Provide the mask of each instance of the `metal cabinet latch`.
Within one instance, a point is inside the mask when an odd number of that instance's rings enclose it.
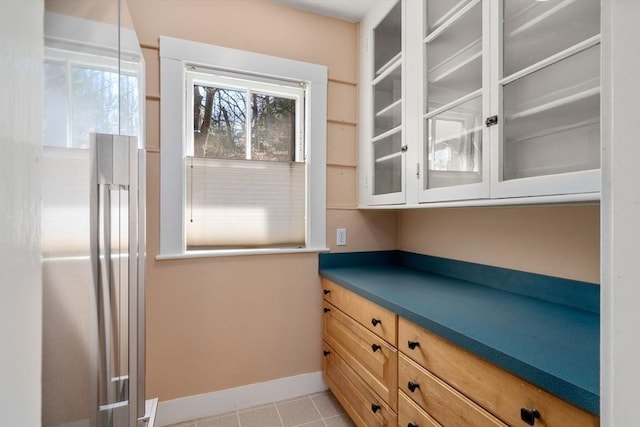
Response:
[[[498,124],[498,116],[496,115],[489,117],[485,120],[485,125],[488,127],[493,126]]]

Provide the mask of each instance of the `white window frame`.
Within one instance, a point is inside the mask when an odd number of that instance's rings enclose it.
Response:
[[[296,100],[295,109],[296,128],[294,162],[305,162],[305,152],[304,117],[302,105],[304,101],[305,83],[293,83],[280,80],[276,81],[264,82],[252,80],[250,76],[228,77],[218,70],[189,70],[186,72],[187,78],[186,94],[187,116],[188,124],[193,124],[194,111],[193,86],[198,85],[222,88],[246,92],[249,96],[253,94],[271,95],[283,98]],[[250,119],[251,109],[247,104],[246,108],[247,116],[246,148],[247,152],[246,159],[251,161],[251,144]],[[193,155],[194,145],[194,137],[191,126],[187,126],[185,138],[188,143],[186,151],[187,155]],[[246,98],[248,103],[250,98]]]
[[[73,144],[73,112],[74,106],[72,102],[73,98],[72,93],[72,69],[75,67],[103,71],[137,78],[138,90],[138,112],[139,120],[138,129],[138,134],[128,136],[136,136],[139,140],[140,148],[142,148],[141,141],[144,141],[144,122],[143,118],[144,98],[142,87],[145,83],[140,77],[145,72],[140,70],[140,63],[135,62],[135,57],[120,60],[116,57],[106,56],[102,56],[92,53],[76,52],[62,48],[62,43],[58,43],[56,48],[45,46],[45,57],[43,61],[64,66],[67,80],[67,140],[65,146],[54,146],[46,144],[46,137],[43,141],[43,147],[52,147],[82,149],[88,150],[89,146],[83,147],[78,147]]]
[[[326,244],[326,124],[327,102],[327,70],[325,66],[233,49],[185,40],[160,36],[161,96],[160,130],[161,134],[160,217],[160,251],[156,259],[169,259],[202,257],[327,251]],[[305,131],[306,187],[306,243],[304,248],[229,249],[194,251],[186,251],[185,190],[184,158],[189,148],[186,114],[193,108],[186,103],[187,67],[199,67],[220,70],[225,72],[302,83],[306,84],[305,105]]]

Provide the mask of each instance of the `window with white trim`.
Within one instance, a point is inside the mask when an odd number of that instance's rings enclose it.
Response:
[[[78,52],[57,48],[46,47],[45,51],[44,72],[44,100],[43,145],[49,147],[81,148],[89,149],[90,133],[105,133],[138,136],[139,124],[139,89],[138,74],[140,70],[140,64],[115,57]]]
[[[268,83],[257,81],[249,76],[226,77],[215,71],[193,71],[187,70],[186,105],[190,110],[187,115],[187,154],[185,158],[186,190],[186,250],[234,248],[286,247],[297,248],[305,247],[305,174],[303,122],[304,84],[273,80]]]
[[[158,258],[325,250],[326,67],[307,63],[171,38],[161,37],[161,249]]]

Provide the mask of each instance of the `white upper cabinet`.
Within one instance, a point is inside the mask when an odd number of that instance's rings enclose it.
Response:
[[[360,182],[361,193],[367,195],[363,204],[396,204],[405,202],[405,154],[406,150],[404,130],[404,65],[403,44],[404,38],[402,1],[384,3],[369,20],[368,28],[364,30],[367,34],[363,38],[361,49],[364,53],[363,58],[360,92],[362,114],[360,124],[361,144],[367,146],[361,151],[360,162],[362,172]]]
[[[600,0],[555,0],[551,1],[509,0],[501,4],[496,2],[495,13],[502,24],[497,30],[494,43],[497,47],[492,66],[497,80],[494,111],[498,111],[499,123],[498,132],[494,133],[492,143],[497,147],[492,158],[495,165],[492,178],[492,197],[509,197],[600,192]]]
[[[424,0],[401,0],[383,3],[361,22],[360,206],[403,204],[407,206],[524,203],[600,200],[600,0]]]
[[[488,56],[488,25],[489,3],[484,3],[480,0],[464,1],[431,0],[421,5],[423,10],[415,11],[423,17],[419,49],[422,60],[420,81],[421,85],[419,102],[421,119],[419,132],[420,152],[419,164],[423,165],[421,175],[415,174],[420,182],[418,202],[485,198],[489,197],[489,162],[485,160],[489,155],[487,147],[488,133],[483,123],[489,107],[487,89],[489,82],[485,60]],[[413,4],[422,4],[414,0]]]

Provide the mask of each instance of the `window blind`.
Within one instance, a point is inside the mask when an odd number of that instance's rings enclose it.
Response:
[[[196,250],[230,248],[295,247],[304,247],[306,234],[305,223],[305,194],[306,164],[299,162],[284,162],[218,159],[187,156],[185,160],[186,198],[185,209],[187,250]]]

